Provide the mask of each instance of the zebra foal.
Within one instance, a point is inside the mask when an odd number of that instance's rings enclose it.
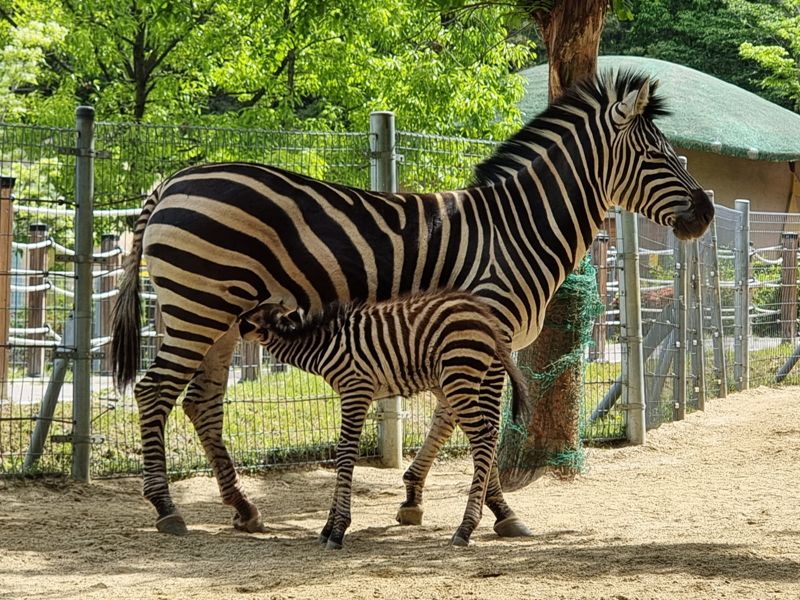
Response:
[[[459,292],[440,292],[369,304],[331,304],[321,313],[295,321],[285,318],[281,307],[266,305],[244,315],[240,324],[240,332],[244,340],[257,340],[278,360],[322,376],[341,397],[341,431],[336,453],[336,486],[328,518],[319,539],[329,548],[341,549],[345,532],[351,522],[351,484],[361,431],[370,405],[374,399],[395,395],[406,395],[429,390],[434,391],[440,407],[446,410],[462,429],[469,440],[474,466],[473,478],[463,520],[451,539],[452,545],[465,546],[480,520],[488,480],[493,466],[500,419],[502,389],[506,371],[513,385],[512,414],[516,417],[527,405],[527,389],[523,376],[511,358],[510,347],[501,337],[501,328],[485,304],[471,295]]]

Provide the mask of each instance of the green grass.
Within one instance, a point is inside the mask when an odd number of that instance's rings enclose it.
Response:
[[[238,466],[256,468],[328,461],[333,458],[339,431],[340,411],[338,396],[319,377],[291,368],[284,373],[272,373],[266,368],[258,381],[237,383],[230,386],[225,407],[224,435],[230,452]],[[138,415],[132,396],[127,395],[110,402],[116,395],[111,389],[94,391],[92,433],[103,437],[103,441],[93,447],[92,474],[96,476],[141,472],[141,452]],[[625,438],[624,415],[620,410],[612,410],[604,417],[589,424],[588,418],[620,373],[621,364],[596,362],[586,365],[581,435],[587,441]],[[0,473],[20,473],[39,404],[2,401],[0,405]],[[178,405],[168,420],[165,448],[170,471],[176,475],[208,469],[208,463],[192,426]],[[424,440],[435,404],[430,394],[421,394],[405,400],[404,409],[410,413],[404,428],[404,446],[408,451],[418,449]],[[775,373],[793,351],[792,345],[784,344],[778,347],[750,352],[752,386],[773,384]],[[36,469],[41,472],[68,472],[71,464],[70,443],[56,443],[49,441]],[[59,402],[50,434],[68,434],[71,430],[71,404]],[[369,418],[362,435],[361,450],[363,456],[377,456],[377,423]],[[443,452],[444,456],[465,454],[468,444],[458,429]],[[670,387],[666,386],[656,417],[665,422],[672,420],[672,400]],[[713,352],[706,355],[709,398],[714,398],[716,390],[713,375]],[[728,354],[729,389],[735,390],[737,383],[733,379],[733,354]],[[799,367],[787,379],[787,383],[800,383]]]

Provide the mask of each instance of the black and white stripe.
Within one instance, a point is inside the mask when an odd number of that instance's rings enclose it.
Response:
[[[166,325],[166,335],[154,363],[134,388],[140,411],[144,462],[144,494],[157,507],[160,529],[180,533],[186,529],[170,498],[164,464],[163,432],[165,418],[188,382],[185,405],[199,432],[220,484],[223,500],[237,508],[236,526],[250,529],[262,527],[257,508],[244,496],[221,436],[222,404],[238,316],[264,303],[317,312],[332,302],[379,301],[421,291],[443,289],[467,290],[487,303],[515,349],[529,344],[538,334],[549,298],[586,252],[608,208],[616,203],[672,227],[679,239],[702,235],[713,215],[713,204],[682,166],[651,118],[662,111],[661,101],[653,95],[656,85],[646,76],[627,73],[588,81],[573,89],[499,148],[499,152],[476,169],[477,183],[468,189],[430,194],[377,193],[329,183],[264,165],[233,163],[193,166],[166,179],[148,199],[136,228],[115,311],[112,350],[118,385],[132,383],[138,367],[139,263],[145,257]]]
[[[337,480],[331,511],[319,539],[330,548],[341,548],[345,532],[351,521],[351,490],[353,467],[358,454],[359,438],[372,399],[396,395],[408,395],[429,390],[434,392],[440,404],[460,426],[469,440],[474,464],[473,480],[463,520],[451,541],[457,545],[467,545],[471,534],[479,522],[497,441],[504,374],[508,372],[514,389],[512,407],[515,414],[527,406],[526,385],[521,373],[512,360],[510,348],[500,337],[500,328],[487,306],[473,296],[460,292],[440,292],[369,304],[330,305],[324,312],[298,322],[285,319],[279,306],[265,305],[244,316],[240,326],[243,339],[254,340],[265,346],[273,358],[322,376],[341,397],[341,433],[336,455]]]

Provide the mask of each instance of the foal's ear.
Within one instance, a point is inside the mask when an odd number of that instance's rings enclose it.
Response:
[[[239,325],[239,331],[243,340],[258,340],[257,332],[267,326],[270,322],[270,318],[275,308],[269,306],[258,307],[242,316]]]
[[[624,122],[630,121],[637,116],[643,114],[650,100],[650,93],[651,83],[649,79],[646,79],[639,89],[629,92],[619,104],[619,109],[622,114]]]

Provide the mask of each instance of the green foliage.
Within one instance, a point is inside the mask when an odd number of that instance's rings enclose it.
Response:
[[[634,18],[626,23],[612,17],[607,21],[601,44],[601,54],[641,55],[673,62],[694,68],[759,94],[774,102],[789,107],[792,96],[777,86],[765,86],[761,83],[772,73],[766,64],[758,64],[744,58],[739,52],[743,44],[759,47],[774,42],[776,33],[763,16],[775,11],[772,3],[757,2],[753,0],[632,0],[631,5]],[[797,0],[787,0],[796,4]]]
[[[74,106],[80,102],[95,105],[99,120],[124,120],[285,129],[364,130],[370,110],[396,110],[405,129],[477,137],[505,138],[518,124],[517,104],[523,87],[513,71],[532,59],[532,42],[512,35],[510,28],[519,16],[512,8],[500,5],[451,12],[412,0],[345,0],[334,5],[316,0],[289,0],[267,3],[246,0],[179,2],[165,3],[160,0],[16,0],[0,30],[5,89],[0,101],[3,120],[67,125],[73,122]]]
[[[737,0],[732,0],[732,4],[744,7],[762,28],[771,34],[771,39],[763,43],[747,41],[741,44],[740,49],[741,56],[755,62],[766,74],[758,81],[761,88],[767,92],[790,100],[795,110],[800,112],[800,0],[783,0],[773,5],[755,5]]]

